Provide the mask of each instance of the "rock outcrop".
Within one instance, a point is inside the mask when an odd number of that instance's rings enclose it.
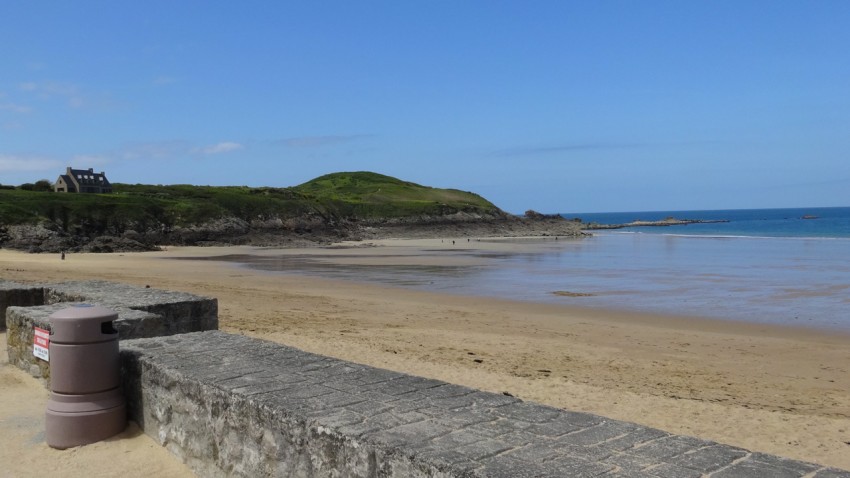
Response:
[[[314,214],[288,218],[268,218],[249,220],[236,217],[224,217],[203,223],[184,227],[168,227],[163,224],[149,224],[144,228],[132,224],[122,231],[111,231],[108,235],[78,231],[70,233],[49,222],[33,225],[12,225],[0,229],[0,247],[37,253],[82,252],[107,252],[155,250],[164,245],[209,246],[220,245],[293,246],[330,243],[346,240],[394,238],[526,236],[581,236],[580,225],[556,216],[543,215],[531,217],[514,216],[502,212],[486,213],[459,211],[443,215],[420,215],[390,218],[349,219]]]

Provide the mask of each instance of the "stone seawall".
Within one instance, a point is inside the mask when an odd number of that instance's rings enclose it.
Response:
[[[7,308],[11,306],[22,306],[26,307],[39,305],[43,305],[45,300],[43,287],[35,287],[4,280],[0,280],[0,331],[6,330],[6,318]]]
[[[212,331],[121,342],[122,376],[130,415],[145,432],[189,465],[199,476],[362,477],[632,477],[785,477],[850,478],[850,472],[772,456],[593,415],[561,410],[501,395],[320,356],[270,342]]]
[[[218,329],[218,311],[217,300],[190,294],[102,281],[78,281],[30,286],[0,280],[0,303],[7,332],[7,350],[10,363],[40,378],[49,379],[49,363],[34,357],[32,348],[33,342],[33,325],[50,331],[49,316],[54,312],[81,302],[96,304],[113,310],[119,314],[113,325],[119,331],[119,340],[149,337]]]

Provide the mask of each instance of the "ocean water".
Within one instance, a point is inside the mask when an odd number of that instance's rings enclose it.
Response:
[[[660,234],[671,234],[760,237],[795,237],[850,238],[850,207],[834,207],[830,208],[762,209],[683,211],[619,212],[613,213],[567,213],[561,215],[567,218],[580,218],[584,223],[623,224],[638,220],[656,221],[671,217],[679,219],[729,220],[723,223],[693,224],[677,226],[624,228],[620,231]],[[816,216],[816,219],[803,219],[804,216]]]
[[[341,260],[340,254],[229,258],[246,266],[282,274],[297,274],[376,283],[456,294],[657,313],[791,325],[850,332],[850,208],[815,208],[807,209],[731,211],[667,211],[647,213],[567,214],[588,221],[621,223],[637,219],[650,220],[670,216],[693,219],[729,219],[729,223],[596,231],[592,237],[568,240],[550,238],[513,240],[510,252],[496,252],[448,245],[424,252],[427,256],[457,258],[460,265],[419,265],[398,260],[395,265],[373,266],[360,252],[357,260]],[[817,215],[819,219],[799,219],[804,215]]]

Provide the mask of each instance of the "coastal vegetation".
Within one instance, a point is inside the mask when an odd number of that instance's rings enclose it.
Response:
[[[493,214],[501,212],[496,206],[479,195],[454,189],[444,189],[428,187],[371,172],[355,172],[353,173],[337,173],[325,175],[293,188],[297,192],[341,216],[368,218],[401,217],[416,215],[443,215],[463,212]]]
[[[5,225],[35,223],[46,221],[58,223],[63,230],[78,226],[98,227],[101,232],[116,232],[128,227],[145,229],[148,223],[157,223],[167,226],[190,226],[230,216],[246,219],[289,218],[313,214],[335,219],[402,217],[421,214],[445,215],[461,211],[487,213],[498,212],[498,207],[476,194],[450,189],[432,188],[370,172],[328,174],[297,186],[284,188],[235,186],[153,185],[113,183],[113,194],[57,194],[43,188],[0,189],[0,223]]]
[[[54,193],[39,183],[13,188],[0,188],[0,246],[31,250],[118,250],[150,248],[157,244],[183,244],[246,243],[268,245],[299,239],[323,241],[345,238],[357,238],[364,229],[389,225],[417,226],[450,223],[487,223],[511,221],[512,217],[479,195],[454,189],[433,188],[370,172],[344,172],[325,175],[297,186],[280,188],[274,187],[113,184],[113,194],[84,194]]]

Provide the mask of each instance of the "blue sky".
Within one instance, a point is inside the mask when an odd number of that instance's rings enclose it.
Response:
[[[0,184],[14,184],[55,178],[68,166],[106,171],[111,181],[129,183],[292,186],[329,172],[370,170],[427,185],[476,191],[508,211],[578,212],[850,205],[850,1],[410,1],[212,2],[170,1],[120,2],[0,2]]]

